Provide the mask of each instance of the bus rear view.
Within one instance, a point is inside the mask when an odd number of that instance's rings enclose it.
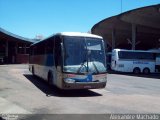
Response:
[[[106,63],[104,43],[102,37],[85,33],[59,33],[49,38],[48,41],[52,41],[55,47],[52,47],[53,51],[52,55],[50,54],[45,53],[45,49],[41,57],[45,57],[43,64],[48,61],[53,62],[54,63],[46,65],[44,64],[38,65],[40,64],[33,62],[31,62],[30,67],[30,71],[33,73],[31,69],[34,68],[34,74],[38,76],[43,78],[45,80],[61,89],[90,89],[103,88],[106,86],[107,78]],[[48,45],[44,45],[48,43],[47,40],[44,40],[43,45],[44,49],[49,47]],[[32,61],[36,55],[31,55]],[[54,60],[47,60],[51,58]],[[42,66],[40,67],[35,67],[37,66]]]

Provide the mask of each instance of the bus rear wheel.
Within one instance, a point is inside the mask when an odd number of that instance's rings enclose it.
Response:
[[[150,69],[148,68],[144,68],[143,71],[144,74],[149,74],[150,73]]]
[[[32,75],[35,76],[34,66],[32,66]]]
[[[52,73],[50,71],[48,74],[48,84],[51,85],[52,85],[53,77]]]
[[[133,73],[136,74],[140,74],[140,68],[137,67],[133,69]]]

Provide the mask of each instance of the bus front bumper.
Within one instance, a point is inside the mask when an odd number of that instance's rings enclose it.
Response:
[[[63,89],[92,89],[105,88],[107,82],[77,82],[75,83],[64,83],[63,85]]]

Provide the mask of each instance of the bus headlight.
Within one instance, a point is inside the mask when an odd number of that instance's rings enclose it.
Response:
[[[63,80],[67,83],[75,83],[75,80],[70,78],[67,78]]]

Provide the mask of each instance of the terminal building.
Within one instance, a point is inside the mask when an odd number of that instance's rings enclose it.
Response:
[[[115,48],[126,49],[138,50],[159,49],[160,47],[160,4],[149,6],[148,6],[128,11],[112,17],[108,18],[105,19],[94,25],[91,29],[91,33],[102,36],[104,39],[106,43],[107,47],[107,51],[110,51]],[[5,63],[28,63],[29,51],[29,47],[33,42],[35,40],[22,37],[9,32],[1,28],[0,29],[0,64]]]
[[[1,28],[0,29],[0,64],[5,64],[24,63],[28,63],[29,52],[29,48],[32,43],[33,43],[31,39],[29,39],[16,35],[5,30]]]
[[[91,33],[102,36],[104,39],[107,45],[107,50],[110,51],[115,48],[126,49],[139,50],[158,49],[160,48],[160,4],[158,4],[156,5],[148,6],[132,10],[128,11],[112,17],[108,18],[105,19],[94,25],[91,30]]]

